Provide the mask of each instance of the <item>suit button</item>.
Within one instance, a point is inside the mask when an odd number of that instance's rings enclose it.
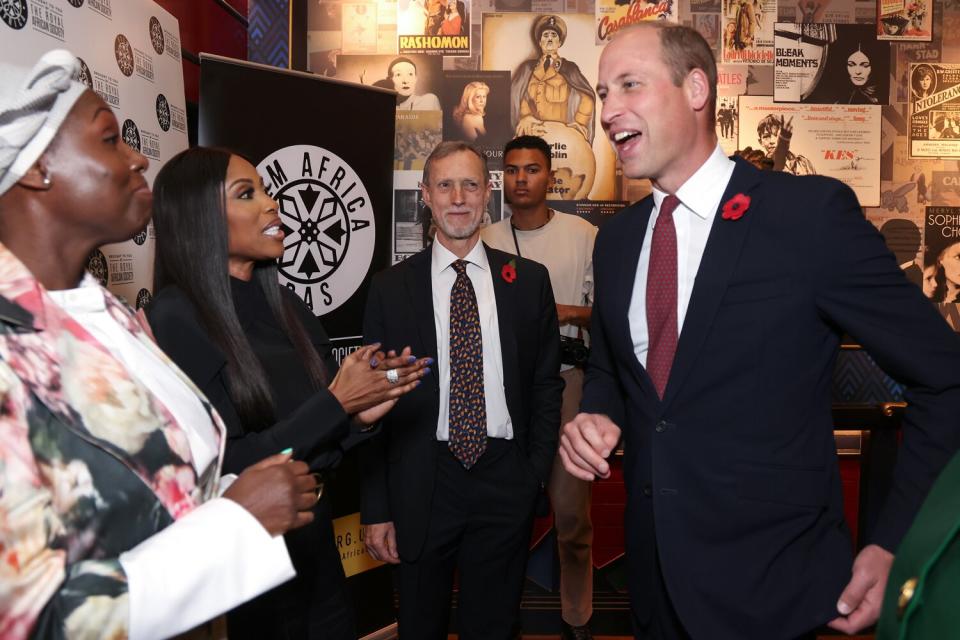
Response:
[[[655,426],[655,431],[658,433],[662,433],[666,431],[668,427],[666,421],[660,420]]]
[[[643,495],[648,498],[652,496],[652,489],[651,485],[647,484],[643,486],[642,491]]]
[[[918,583],[918,579],[914,577],[909,579],[904,582],[899,591],[898,605],[897,612],[898,617],[902,617],[906,609],[913,597]]]

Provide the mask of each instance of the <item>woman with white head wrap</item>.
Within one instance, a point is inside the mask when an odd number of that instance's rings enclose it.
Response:
[[[131,310],[83,273],[87,257],[99,245],[127,239],[147,225],[152,195],[143,174],[148,160],[122,142],[116,118],[104,101],[76,80],[80,65],[67,51],[52,51],[30,70],[0,63],[0,551],[0,638],[108,637],[159,638],[181,634],[294,575],[280,534],[310,521],[316,483],[303,462],[289,462],[289,453],[279,454],[249,468],[217,499],[223,427],[208,403],[141,330]]]

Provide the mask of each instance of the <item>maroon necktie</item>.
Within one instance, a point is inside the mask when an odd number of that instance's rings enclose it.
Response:
[[[677,300],[678,291],[676,230],[673,219],[673,212],[679,204],[678,198],[672,194],[663,199],[653,233],[648,269],[646,293],[646,313],[648,332],[648,345],[646,368],[662,400],[676,350],[678,339]]]

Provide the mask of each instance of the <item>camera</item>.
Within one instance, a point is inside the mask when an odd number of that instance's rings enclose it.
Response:
[[[589,358],[589,349],[585,344],[584,340],[580,338],[575,338],[561,335],[561,363],[583,368],[586,364]]]

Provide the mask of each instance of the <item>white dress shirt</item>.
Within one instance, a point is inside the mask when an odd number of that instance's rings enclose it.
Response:
[[[131,640],[149,640],[169,637],[187,631],[292,578],[295,573],[282,536],[272,537],[248,511],[230,499],[216,498],[203,504],[130,550],[121,554],[119,559],[127,578]],[[214,424],[197,396],[160,357],[116,321],[107,310],[102,289],[88,276],[79,288],[49,292],[55,302],[126,366],[129,375],[136,377],[167,409],[187,436],[194,465],[199,477],[210,464],[215,464],[220,451]]]
[[[677,303],[677,321],[678,335],[682,335],[682,328],[697,274],[716,213],[736,164],[717,146],[714,151],[695,173],[678,189],[676,195],[680,202],[673,214],[677,243],[677,274],[678,280]],[[648,348],[648,332],[645,299],[653,230],[658,218],[661,204],[668,194],[653,188],[654,205],[644,236],[638,261],[628,316],[635,354],[641,365],[645,366]]]
[[[483,244],[478,241],[474,248],[463,258],[468,264],[466,272],[473,286],[477,299],[482,341],[483,373],[488,437],[509,439],[513,438],[512,424],[507,406],[503,381],[503,365],[495,294],[489,265]],[[447,249],[437,240],[432,243],[431,271],[433,307],[437,340],[440,393],[439,414],[436,435],[439,441],[449,441],[450,363],[449,356],[450,293],[456,278],[456,272],[451,265],[459,258]]]

